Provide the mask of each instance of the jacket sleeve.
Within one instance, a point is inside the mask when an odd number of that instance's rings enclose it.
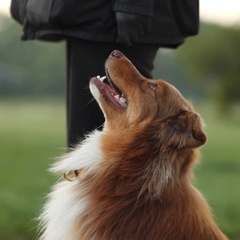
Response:
[[[141,15],[152,17],[153,15],[153,10],[154,0],[114,0],[112,10],[116,12],[122,12]]]
[[[21,24],[23,25],[25,21],[26,17],[26,11],[27,1],[29,0],[13,0],[11,1],[10,10],[11,16],[17,21]]]

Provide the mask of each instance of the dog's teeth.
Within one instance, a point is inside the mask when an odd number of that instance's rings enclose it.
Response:
[[[106,79],[106,76],[102,76],[102,77],[99,75],[97,75],[96,78],[102,82]]]
[[[101,76],[103,77],[99,77],[100,81],[102,81],[103,82],[106,78],[106,76]]]
[[[121,104],[125,105],[126,107],[126,98],[122,97],[119,99],[119,100]]]
[[[114,98],[118,100],[120,99],[120,96],[118,95],[114,95]]]

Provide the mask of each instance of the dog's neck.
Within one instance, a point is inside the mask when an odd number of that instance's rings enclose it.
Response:
[[[75,180],[80,179],[84,181],[90,179],[96,178],[96,185],[100,178],[107,180],[106,181],[106,186],[110,181],[117,186],[111,186],[119,191],[122,185],[124,190],[128,184],[136,188],[131,190],[136,193],[135,194],[153,197],[159,197],[163,192],[165,188],[172,189],[187,181],[191,172],[190,168],[191,164],[189,161],[194,151],[185,151],[179,150],[173,151],[170,149],[166,150],[162,148],[159,137],[148,129],[145,129],[140,132],[132,131],[130,129],[127,131],[115,131],[115,135],[108,134],[108,132],[97,133],[101,139],[98,143],[102,153],[102,160],[98,163],[101,165],[88,172],[89,167],[92,168],[92,164],[84,166],[83,164],[76,168],[65,172],[65,178],[69,180]],[[66,165],[70,163],[70,161],[65,161]],[[83,154],[76,155],[79,156]]]
[[[191,150],[178,150],[174,151],[169,148],[168,152],[161,148],[161,143],[156,135],[147,129],[140,132],[131,132],[131,129],[127,132],[116,132],[115,136],[104,134],[103,149],[106,154],[104,157],[105,165],[108,169],[106,170],[105,177],[109,174],[114,174],[122,181],[126,180],[125,186],[128,184],[135,185],[139,195],[145,195],[155,197],[159,197],[167,186],[178,187],[179,184],[185,184],[191,174],[191,164],[189,160],[194,152]],[[131,139],[127,137],[131,135]],[[115,164],[112,166],[112,161]]]

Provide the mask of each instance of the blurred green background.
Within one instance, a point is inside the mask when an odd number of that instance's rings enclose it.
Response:
[[[65,116],[65,43],[45,43],[34,41],[20,42],[21,27],[8,18],[0,16],[0,164],[0,240],[22,240],[35,239],[37,234],[37,223],[34,219],[38,216],[45,197],[56,178],[48,173],[47,169],[57,156],[65,152],[66,143]],[[192,101],[196,109],[204,117],[208,142],[202,149],[202,157],[201,162],[195,169],[195,182],[198,188],[203,192],[211,206],[216,220],[221,229],[233,240],[240,239],[240,56],[240,26],[230,27],[222,27],[202,22],[200,34],[196,37],[188,39],[186,43],[178,49],[173,51],[161,49],[156,59],[154,75],[157,78],[163,78],[175,85],[184,95]]]

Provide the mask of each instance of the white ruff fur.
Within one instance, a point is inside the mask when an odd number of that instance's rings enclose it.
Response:
[[[79,184],[80,178],[78,178],[74,181],[70,182],[66,180],[55,185],[48,197],[48,200],[44,207],[43,212],[39,218],[43,232],[40,239],[49,240],[75,240],[73,228],[79,215],[81,215],[87,207],[88,201],[87,197],[83,195],[79,189]],[[63,173],[69,170],[75,170],[80,168],[84,168],[84,171],[91,172],[95,170],[98,164],[102,159],[102,153],[100,149],[100,141],[102,133],[101,131],[95,131],[87,137],[85,141],[77,147],[74,151],[63,156],[50,170],[56,173]],[[78,191],[75,190],[78,185]]]

